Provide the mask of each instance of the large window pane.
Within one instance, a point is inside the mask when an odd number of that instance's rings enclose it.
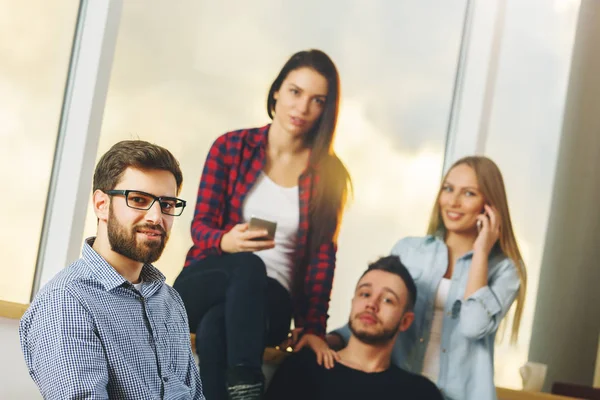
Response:
[[[528,290],[518,346],[510,347],[506,341],[499,345],[496,352],[496,381],[498,385],[518,388],[522,386],[518,368],[527,361],[542,257],[552,194],[556,162],[561,131],[570,64],[579,7],[579,0],[559,0],[551,2],[544,0],[509,0],[507,4],[503,41],[493,101],[494,107],[491,115],[485,153],[497,162],[504,175],[514,227],[528,271]]]
[[[346,322],[352,292],[358,276],[375,257],[388,254],[394,242],[404,235],[423,235],[441,175],[446,132],[463,23],[466,1],[429,0],[425,1],[323,1],[283,2],[265,0],[257,2],[174,2],[166,1],[129,1],[125,2],[99,148],[99,156],[119,139],[140,138],[168,147],[181,162],[184,173],[183,197],[193,205],[176,221],[166,252],[157,264],[171,283],[181,269],[191,242],[189,230],[201,170],[209,147],[216,137],[228,130],[262,125],[268,122],[265,102],[269,86],[289,56],[300,49],[319,48],[329,53],[340,69],[343,95],[336,148],[353,176],[356,194],[342,226],[329,327]],[[86,235],[94,235],[96,220],[90,208],[85,229]]]
[[[24,303],[29,302],[56,140],[73,36],[76,22],[79,1],[74,0],[44,1],[19,1],[1,0],[0,5],[0,132],[0,181],[2,185],[0,208],[3,212],[3,227],[0,231],[3,261],[0,265],[0,300]]]

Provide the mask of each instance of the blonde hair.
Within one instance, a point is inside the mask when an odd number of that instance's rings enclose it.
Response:
[[[526,269],[514,234],[507,200],[505,187],[502,175],[496,164],[489,158],[482,156],[469,156],[460,159],[453,164],[444,177],[443,183],[452,169],[459,165],[467,165],[473,169],[478,180],[479,188],[487,203],[497,209],[500,217],[500,229],[499,246],[504,255],[511,259],[516,267],[520,282],[520,287],[517,295],[513,319],[510,342],[514,344],[517,340],[522,315],[524,306],[527,281]],[[440,189],[432,211],[427,233],[433,235],[439,232],[440,228],[444,227],[439,206]]]

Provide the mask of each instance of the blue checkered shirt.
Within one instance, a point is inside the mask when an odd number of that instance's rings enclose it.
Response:
[[[150,264],[145,264],[141,271],[142,285],[140,293],[91,248],[94,238],[89,238],[84,245],[81,258],[60,272],[39,292],[21,320],[20,329],[21,346],[29,372],[45,399],[204,399],[200,377],[191,351],[188,322],[183,303],[175,290],[166,284],[164,275]]]

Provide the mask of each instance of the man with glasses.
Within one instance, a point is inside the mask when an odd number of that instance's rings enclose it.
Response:
[[[21,320],[20,331],[21,345],[30,374],[45,399],[113,398],[118,399],[204,399],[198,371],[190,348],[189,327],[184,306],[177,292],[165,283],[165,276],[151,264],[159,259],[167,242],[174,218],[183,212],[187,202],[176,197],[181,189],[182,175],[178,162],[168,150],[144,141],[133,140],[116,143],[98,162],[93,179],[93,207],[98,220],[96,237],[85,239],[81,258],[59,273],[42,288]]]

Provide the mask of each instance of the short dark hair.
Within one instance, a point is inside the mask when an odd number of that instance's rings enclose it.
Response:
[[[127,168],[132,168],[154,170],[163,170],[171,172],[175,178],[177,186],[177,193],[179,193],[182,184],[183,178],[179,163],[169,150],[157,145],[141,140],[126,140],[118,142],[114,145],[101,157],[96,166],[93,179],[93,192],[96,190],[106,191],[114,189]]]
[[[416,285],[406,266],[400,260],[399,256],[391,255],[390,256],[382,257],[370,264],[365,272],[361,276],[359,281],[368,273],[371,271],[378,270],[388,272],[396,275],[401,278],[408,290],[408,301],[406,306],[406,310],[413,310],[416,303],[417,293]]]

